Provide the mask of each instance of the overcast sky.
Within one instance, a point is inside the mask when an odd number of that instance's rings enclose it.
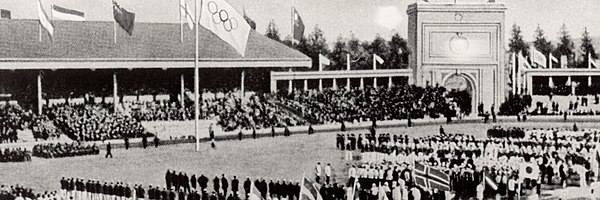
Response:
[[[280,29],[282,37],[290,34],[290,6],[295,5],[307,28],[305,35],[308,35],[317,24],[323,29],[329,42],[333,42],[340,34],[347,38],[351,31],[361,40],[372,40],[378,33],[387,39],[395,29],[406,38],[407,20],[406,7],[418,0],[227,0],[242,13],[244,7],[247,14],[257,22],[257,31],[263,33],[269,20],[273,19]],[[565,22],[573,38],[579,38],[586,25],[592,36],[600,36],[600,1],[596,0],[495,0],[500,3],[504,3],[508,9],[506,13],[507,33],[514,22],[521,26],[526,39],[531,39],[535,29],[538,23],[545,31],[550,40],[556,40],[559,27]],[[179,22],[178,0],[116,0],[125,8],[136,13],[136,22]],[[48,11],[51,3],[85,12],[86,20],[101,21],[113,21],[111,0],[41,0]],[[0,8],[12,10],[13,18],[37,19],[36,0],[0,0]],[[461,2],[479,2],[488,0],[457,0]],[[189,4],[193,4],[195,0],[186,0]],[[449,1],[447,0],[429,0],[433,1]]]

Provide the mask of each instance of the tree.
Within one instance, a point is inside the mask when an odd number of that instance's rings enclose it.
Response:
[[[256,30],[256,22],[248,16],[247,16],[244,11],[244,18],[251,28],[252,30]]]
[[[544,35],[544,31],[541,29],[539,25],[535,31],[533,45],[537,50],[541,52],[545,55],[549,55],[554,49],[554,47],[551,42],[547,40],[546,36]]]
[[[529,54],[528,48],[528,44],[523,40],[523,37],[521,31],[520,26],[514,24],[511,33],[512,33],[512,37],[509,42],[510,53],[511,52],[516,53],[521,52],[525,55]]]
[[[555,49],[553,53],[555,57],[560,58],[560,56],[565,55],[568,57],[566,58],[572,57],[574,53],[574,44],[568,31],[565,24],[563,24],[560,29],[559,34],[559,42],[556,49]],[[571,62],[571,60],[568,61]]]
[[[304,53],[313,59],[313,69],[318,69],[319,60],[318,57],[319,54],[328,55],[330,51],[325,37],[324,36],[324,32],[320,29],[318,25],[316,25],[313,31],[308,37],[306,43],[307,41],[307,51],[308,52]]]
[[[583,57],[582,62],[578,65],[580,66],[584,65],[583,66],[585,69],[587,67],[588,59],[588,54],[594,59],[598,59],[598,55],[596,54],[595,49],[593,45],[592,40],[586,27],[582,35],[581,44],[580,51],[581,49],[582,54],[581,56]]]
[[[403,64],[408,62],[408,56],[410,52],[407,45],[407,41],[403,38],[397,33],[395,33],[390,40],[388,45],[390,49],[389,61],[385,61],[390,63],[390,68],[403,68]]]
[[[348,48],[345,40],[340,34],[336,40],[333,45],[333,48],[330,54],[329,53],[329,58],[332,62],[328,69],[338,70],[342,70],[346,68],[346,56],[348,53]]]
[[[277,26],[274,21],[275,20],[271,20],[268,25],[265,35],[266,36],[276,41],[281,41],[279,33],[279,30]]]

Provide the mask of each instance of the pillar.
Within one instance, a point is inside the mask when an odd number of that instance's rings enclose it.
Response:
[[[119,102],[118,99],[119,99],[118,94],[117,76],[116,72],[113,72],[113,106],[114,110],[113,110],[115,113],[119,110],[117,109],[118,103]]]
[[[245,98],[244,99],[245,95],[245,83],[244,85],[245,79],[245,71],[242,71],[241,74],[240,87],[240,91],[241,95],[240,93],[241,102],[243,103]]]
[[[181,74],[180,79],[180,104],[181,108],[185,108],[185,89],[184,74]],[[139,98],[139,94],[138,92],[138,96]]]
[[[293,90],[293,80],[288,80],[288,93],[291,94]]]
[[[364,89],[364,78],[360,78],[360,87],[359,85],[360,89]]]
[[[323,80],[321,79],[319,79],[319,81],[318,85],[319,91],[322,91],[323,89]]]
[[[373,80],[373,87],[376,88],[378,87],[377,82],[377,77],[374,77]]]
[[[527,93],[528,95],[532,95],[533,88],[532,83],[532,78],[531,76],[527,76],[526,78],[527,84],[526,89],[527,87]]]
[[[391,88],[393,85],[392,77],[390,76],[388,79],[388,88]]]
[[[553,88],[554,86],[553,77],[551,76],[549,76],[548,80],[548,84],[550,88]]]
[[[351,86],[351,81],[350,83],[351,79],[349,78],[347,78],[346,86],[346,90],[350,90]]]
[[[592,82],[592,77],[590,76],[588,76],[588,82],[587,80],[588,86],[591,86]]]
[[[333,78],[333,82],[332,87],[333,90],[337,90],[338,89],[337,82],[335,78]]]
[[[276,93],[277,91],[277,80],[273,79],[271,75],[271,78],[270,87],[271,93]]]
[[[304,91],[308,91],[308,79],[305,79],[304,82],[304,88],[303,86],[304,90]]]
[[[42,94],[42,72],[40,71],[38,72],[37,81],[37,103],[38,115],[41,115],[42,113],[42,107],[43,103]]]

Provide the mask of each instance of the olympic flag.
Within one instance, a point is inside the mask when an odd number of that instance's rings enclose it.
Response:
[[[235,48],[238,53],[243,57],[245,56],[249,33],[251,28],[240,13],[235,10],[226,0],[203,0],[201,7],[201,16],[199,20],[200,25],[204,27]]]
[[[48,34],[52,37],[53,35],[54,29],[53,25],[50,21],[48,17],[48,16],[44,10],[42,5],[41,0],[38,0],[38,13],[40,26],[44,28]],[[40,42],[41,40],[41,34],[40,36]]]

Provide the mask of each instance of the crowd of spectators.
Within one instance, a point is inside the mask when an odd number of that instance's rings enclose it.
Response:
[[[427,115],[436,118],[448,111],[449,107],[444,96],[445,89],[442,87],[434,86],[420,87],[412,85],[407,85],[388,88],[374,88],[356,89],[344,90],[346,89],[332,90],[328,89],[318,92],[313,90],[309,91],[303,91],[297,90],[290,94],[279,94],[279,100],[288,106],[294,108],[306,118],[316,123],[331,123],[345,121],[386,120],[416,118],[422,118]]]
[[[44,113],[49,119],[53,121],[55,126],[64,134],[73,140],[80,141],[95,141],[113,139],[119,139],[124,137],[135,138],[147,134],[144,127],[141,125],[140,121],[132,117],[121,112],[112,112],[112,105],[106,104],[57,104],[48,107],[44,107]]]
[[[27,111],[23,109],[18,105],[8,104],[0,105],[0,143],[15,143],[18,139],[17,130],[22,130],[28,126],[31,121],[33,117],[33,113],[31,111]]]
[[[0,162],[24,162],[31,161],[31,157],[29,152],[25,149],[18,148],[8,149],[10,148],[6,148],[3,150],[0,149]]]
[[[193,115],[194,111],[193,107],[189,106],[181,107],[180,102],[158,101],[150,101],[146,102],[125,102],[123,105],[126,111],[130,113],[132,117],[141,121],[180,121],[193,119]]]
[[[33,156],[45,158],[51,158],[70,157],[77,156],[94,155],[98,155],[100,151],[98,147],[94,144],[90,145],[91,144],[84,145],[78,142],[74,142],[70,144],[66,143],[63,144],[59,143],[37,144],[33,147],[32,154]]]
[[[26,188],[22,186],[17,185],[13,186],[12,185],[10,186],[0,185],[0,199],[3,200],[21,200],[25,199],[40,200],[54,200],[55,193],[50,193],[46,192],[43,194],[37,194],[33,193],[31,188]]]

